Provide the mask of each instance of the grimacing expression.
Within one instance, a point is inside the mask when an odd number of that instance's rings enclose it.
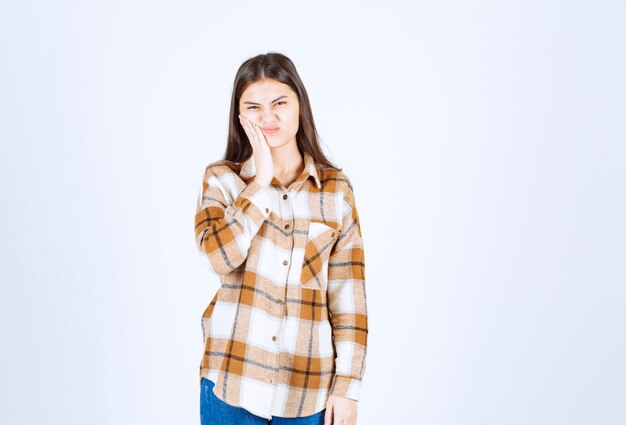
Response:
[[[265,78],[247,86],[240,97],[239,104],[239,110],[242,115],[261,128],[270,147],[277,148],[291,142],[295,143],[296,134],[299,127],[299,102],[296,94],[288,85],[269,78]]]

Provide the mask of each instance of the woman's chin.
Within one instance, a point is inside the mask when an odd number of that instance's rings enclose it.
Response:
[[[277,139],[270,137],[272,136],[268,137],[266,135],[266,139],[269,146],[273,148],[279,147],[283,145],[284,143],[285,142],[281,139]]]

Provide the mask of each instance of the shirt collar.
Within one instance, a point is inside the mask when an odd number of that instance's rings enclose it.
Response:
[[[302,174],[306,174],[314,179],[318,188],[321,189],[322,186],[319,178],[318,171],[313,158],[309,153],[305,151],[303,155],[304,165],[304,169]],[[249,159],[243,162],[241,169],[239,173],[240,177],[248,179],[255,176],[256,172],[255,171],[254,155],[252,154]]]

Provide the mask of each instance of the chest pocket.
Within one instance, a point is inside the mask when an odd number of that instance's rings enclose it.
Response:
[[[331,222],[311,221],[309,225],[301,274],[300,282],[302,287],[321,290],[326,289],[328,273],[328,263],[331,251],[341,231],[336,224]]]

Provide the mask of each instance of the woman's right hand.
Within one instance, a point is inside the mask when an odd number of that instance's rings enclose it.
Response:
[[[239,114],[240,122],[248,138],[252,148],[254,157],[256,176],[254,180],[266,188],[269,186],[273,178],[273,160],[270,147],[266,140],[261,128],[253,123],[241,114]]]

